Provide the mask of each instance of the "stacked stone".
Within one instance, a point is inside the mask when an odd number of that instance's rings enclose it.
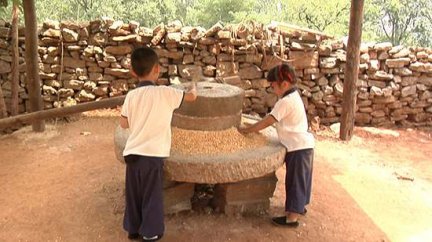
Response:
[[[244,111],[248,112],[254,110],[264,114],[269,108],[273,106],[276,99],[275,95],[270,93],[268,89],[269,85],[264,78],[264,74],[260,67],[263,56],[254,44],[258,43],[262,37],[262,31],[251,31],[246,35],[233,36],[240,31],[233,30],[231,26],[224,27],[218,23],[208,30],[202,28],[182,27],[180,23],[174,23],[166,27],[167,31],[165,39],[165,48],[158,48],[157,50],[161,60],[162,66],[166,68],[170,83],[188,82],[197,76],[204,80],[215,80],[241,87],[248,91],[247,96],[245,100]],[[273,96],[273,102],[267,104],[265,98],[269,96]]]
[[[368,124],[377,125],[397,122],[402,124],[406,121],[414,122],[418,125],[426,125],[431,122],[432,114],[432,50],[427,48],[398,46],[393,46],[390,42],[371,45],[364,44],[361,51],[360,62],[361,60],[360,69],[361,73],[358,84],[359,91],[358,98],[358,111],[356,115],[356,121],[361,124]]]
[[[342,43],[338,42],[328,44],[319,43],[316,47],[311,45],[306,58],[302,58],[302,53],[297,52],[295,56],[291,55],[290,58],[295,58],[304,63],[297,71],[301,78],[299,88],[302,92],[303,96],[303,100],[309,116],[319,116],[323,124],[338,122],[342,109],[343,80],[343,76],[346,60],[346,52]]]
[[[133,44],[138,43],[138,23],[133,22],[126,24],[120,21],[115,21],[108,19],[104,19],[87,23],[61,22],[51,21],[45,22],[40,32],[40,42],[39,53],[41,58],[40,69],[40,77],[43,84],[42,89],[45,108],[75,105],[76,103],[89,101],[121,95],[127,92],[130,88],[134,88],[137,81],[129,76],[130,60],[130,54],[134,48]]]
[[[136,86],[137,80],[131,77],[129,73],[131,52],[136,46],[148,45],[155,49],[160,58],[161,72],[159,84],[176,84],[190,81],[194,79],[223,82],[244,88],[245,94],[243,112],[265,114],[274,106],[277,98],[265,77],[269,66],[280,62],[280,58],[289,59],[291,64],[296,70],[299,88],[309,116],[319,116],[324,124],[338,122],[342,111],[343,80],[346,63],[346,44],[340,41],[332,42],[324,42],[321,35],[311,33],[294,31],[286,32],[271,26],[264,27],[260,25],[248,26],[243,24],[224,26],[218,23],[207,30],[203,28],[184,26],[178,21],[160,25],[153,29],[142,27],[136,22],[125,23],[107,18],[84,23],[46,21],[39,32],[40,75],[42,83],[41,90],[46,108],[66,106],[125,94]],[[394,46],[388,43],[362,44],[360,60],[356,122],[362,125],[378,125],[409,121],[422,125],[429,123],[432,115],[432,49]],[[0,82],[6,96],[6,102],[10,103],[10,26],[6,23],[0,23]],[[27,110],[24,105],[28,93],[24,89],[24,38],[20,34],[21,112]]]
[[[390,43],[382,43],[374,44],[362,44],[360,52],[359,78],[357,84],[358,93],[355,119],[358,125],[382,125],[400,123],[404,124],[406,120],[421,125],[429,125],[432,117],[432,68],[431,59],[432,50],[424,48],[410,48],[402,46],[394,46]],[[320,116],[322,123],[331,123],[338,122],[342,111],[342,104],[343,84],[346,61],[346,45],[341,42],[335,42],[331,44],[322,44],[318,47],[319,57],[319,69],[309,68],[304,69],[300,88],[305,96],[311,98],[305,103],[309,116]],[[308,80],[316,80],[315,83]]]
[[[234,74],[229,72],[229,77],[223,78],[224,82],[230,84],[239,86],[245,89],[245,100],[243,110],[245,113],[254,112],[260,114],[264,114],[271,110],[278,99],[270,85],[265,78],[268,70],[276,64],[281,64],[283,60],[291,59],[290,64],[295,68],[299,83],[302,93],[308,95],[302,98],[306,104],[310,98],[311,89],[303,83],[303,78],[310,78],[306,81],[315,82],[319,73],[318,64],[318,52],[317,47],[322,40],[322,36],[310,33],[301,33],[296,31],[288,32],[280,31],[276,28],[269,26],[262,33],[255,35],[255,39],[253,45],[245,44],[244,50],[240,49],[234,53],[235,67]],[[306,75],[302,74],[305,70]]]

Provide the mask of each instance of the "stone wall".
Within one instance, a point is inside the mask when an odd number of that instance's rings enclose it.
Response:
[[[129,75],[130,53],[136,46],[151,45],[159,54],[162,73],[158,84],[186,82],[198,77],[202,80],[223,82],[242,87],[245,91],[244,112],[264,114],[269,111],[277,99],[265,78],[266,72],[271,65],[279,62],[278,56],[291,60],[291,64],[295,67],[303,99],[309,116],[319,116],[323,124],[338,122],[341,112],[344,72],[346,61],[346,45],[341,41],[324,40],[320,35],[295,31],[282,31],[274,26],[264,26],[257,24],[245,24],[225,26],[217,24],[208,30],[198,27],[184,27],[178,22],[158,26],[154,29],[142,27],[136,22],[125,23],[108,19],[104,19],[85,23],[47,21],[41,26],[39,43],[41,90],[46,108],[59,107],[121,95],[134,88],[138,82]],[[357,84],[358,91],[356,123],[362,125],[404,124],[409,121],[419,125],[431,124],[432,112],[432,50],[429,48],[394,46],[388,43],[376,44],[362,44],[359,80]],[[10,69],[11,60],[10,51],[9,24],[2,22],[0,26],[0,84],[3,89],[7,105],[10,103]],[[26,112],[27,92],[24,87],[25,77],[24,48],[24,29],[20,29],[20,112]]]

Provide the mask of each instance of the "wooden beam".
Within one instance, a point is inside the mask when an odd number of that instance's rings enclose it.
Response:
[[[276,26],[280,29],[278,30],[289,32],[293,31],[297,31],[302,32],[315,34],[320,36],[324,39],[334,39],[334,36],[318,31],[307,28],[300,27],[296,25],[285,23],[275,21],[271,21],[270,25],[272,26]]]
[[[38,111],[26,114],[23,114],[7,118],[0,119],[0,130],[13,126],[17,124],[26,124],[34,122],[38,120],[60,117],[66,116],[72,114],[79,113],[91,110],[106,108],[110,108],[118,106],[123,104],[125,97],[125,95],[120,96],[87,103],[78,104],[74,106],[53,109]]]
[[[24,0],[23,2],[25,25],[26,30],[25,35],[25,52],[27,87],[29,95],[30,107],[30,111],[34,112],[36,111],[43,110],[43,104],[41,96],[40,82],[38,60],[38,47],[37,24],[36,13],[34,0]],[[43,132],[45,129],[45,125],[43,120],[38,120],[32,124],[33,128],[33,131],[39,132]]]
[[[356,98],[357,94],[356,83],[358,78],[360,49],[362,29],[363,10],[364,0],[352,0],[351,3],[350,24],[349,29],[349,36],[347,50],[347,62],[345,72],[345,76],[343,92],[343,98],[341,120],[340,138],[343,140],[349,140],[352,138],[354,126],[355,116]]]

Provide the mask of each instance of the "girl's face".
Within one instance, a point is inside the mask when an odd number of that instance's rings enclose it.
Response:
[[[271,82],[271,86],[273,89],[275,93],[278,97],[282,97],[284,93],[290,89],[291,88],[291,84],[289,82],[285,81],[281,82]]]

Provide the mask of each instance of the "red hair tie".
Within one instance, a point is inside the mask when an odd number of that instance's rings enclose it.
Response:
[[[286,75],[289,82],[292,83],[292,78],[290,73],[287,73]]]

